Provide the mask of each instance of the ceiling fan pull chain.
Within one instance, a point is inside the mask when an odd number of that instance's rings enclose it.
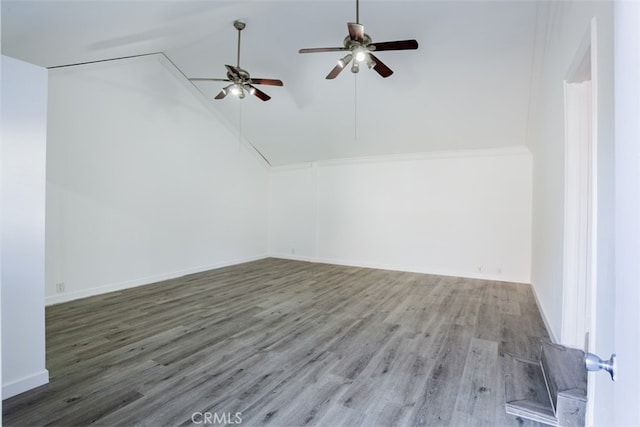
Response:
[[[358,82],[357,78],[357,74],[354,74],[354,141],[357,141],[358,137],[358,128],[357,123],[358,125],[357,95],[357,82]]]
[[[241,152],[242,146],[242,102],[239,102],[238,105],[238,151]]]

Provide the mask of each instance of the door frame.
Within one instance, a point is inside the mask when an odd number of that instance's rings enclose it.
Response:
[[[591,22],[590,27],[575,55],[564,82],[565,139],[564,146],[564,229],[562,326],[560,339],[562,344],[592,352],[595,344],[595,299],[597,271],[597,239],[597,122],[597,78],[596,22],[594,17]]]
[[[587,352],[594,352],[596,347],[596,315],[597,273],[598,181],[598,82],[597,22],[593,17],[564,80],[565,118],[565,152],[564,236],[563,271],[563,289],[561,343],[570,347],[580,348]],[[587,400],[586,425],[593,425],[594,406],[593,397]],[[595,381],[588,381],[587,396],[595,396]]]

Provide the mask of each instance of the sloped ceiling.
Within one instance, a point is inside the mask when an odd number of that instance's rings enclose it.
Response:
[[[356,75],[346,70],[333,81],[324,78],[341,56],[340,52],[300,55],[297,50],[304,47],[340,46],[347,33],[346,22],[355,20],[355,1],[292,1],[6,1],[2,1],[2,54],[46,67],[162,51],[189,77],[225,77],[224,64],[235,64],[237,34],[231,23],[240,18],[248,24],[242,35],[241,65],[255,77],[283,79],[285,87],[261,86],[273,99],[265,103],[256,98],[210,100],[221,115],[274,165],[344,158],[437,151],[525,146],[537,9],[534,1],[360,1],[360,21],[374,41],[417,39],[420,45],[417,51],[381,52],[377,56],[396,72],[386,80],[366,68]],[[211,99],[223,86],[218,83],[197,83],[198,88]]]

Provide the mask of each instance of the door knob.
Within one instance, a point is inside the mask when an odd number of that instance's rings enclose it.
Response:
[[[612,381],[615,381],[616,377],[617,366],[616,361],[616,354],[612,354],[609,360],[603,360],[596,355],[591,353],[585,353],[584,360],[587,371],[591,371],[606,370],[611,376]]]

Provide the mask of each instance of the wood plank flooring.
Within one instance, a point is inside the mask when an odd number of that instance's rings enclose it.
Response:
[[[201,425],[207,415],[210,422],[248,425],[325,426],[491,426],[536,425],[505,413],[501,355],[505,352],[536,360],[539,340],[548,338],[529,285],[270,259],[266,259],[49,307],[46,311],[47,333],[47,362],[51,383],[2,402],[4,425],[138,425],[187,426],[195,422]]]

